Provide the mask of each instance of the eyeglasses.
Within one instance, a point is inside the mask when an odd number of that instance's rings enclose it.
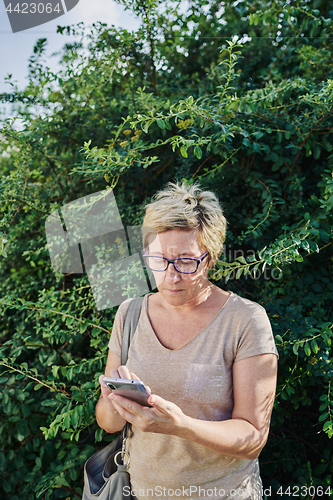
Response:
[[[174,267],[179,273],[188,274],[192,274],[196,272],[200,264],[208,254],[208,251],[200,257],[198,259],[194,258],[183,258],[169,259],[165,257],[150,255],[146,255],[147,249],[143,256],[145,260],[147,267],[153,271],[163,272],[167,270],[170,263],[172,263]]]

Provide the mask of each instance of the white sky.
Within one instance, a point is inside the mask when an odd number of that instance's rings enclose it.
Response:
[[[111,24],[131,30],[136,29],[140,26],[140,20],[133,15],[129,10],[125,11],[122,6],[111,0],[80,0],[78,4],[68,13],[46,24],[17,33],[12,33],[10,24],[5,8],[4,2],[0,1],[0,93],[6,92],[10,92],[12,87],[8,84],[4,84],[4,78],[11,73],[17,82],[19,89],[23,89],[27,83],[28,65],[28,59],[32,54],[34,45],[39,38],[47,38],[48,44],[46,51],[47,63],[52,70],[56,70],[57,66],[57,57],[48,57],[54,52],[60,50],[63,45],[74,39],[66,35],[61,35],[56,33],[57,25],[64,26],[75,24],[82,21],[87,25],[100,21],[111,25]],[[18,2],[14,0],[13,5]]]

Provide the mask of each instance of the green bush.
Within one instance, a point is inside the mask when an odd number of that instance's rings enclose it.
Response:
[[[11,500],[77,498],[82,493],[83,463],[92,452],[111,439],[95,422],[94,407],[99,395],[98,378],[106,361],[108,341],[116,308],[97,312],[87,276],[54,272],[46,246],[45,219],[55,210],[80,197],[109,188],[113,188],[124,226],[141,225],[145,202],[170,179],[196,181],[219,196],[229,222],[225,253],[210,276],[214,283],[262,304],[269,314],[280,355],[278,387],[269,440],[260,457],[261,472],[265,489],[271,487],[276,498],[290,498],[292,491],[309,500],[332,486],[333,389],[332,384],[332,306],[333,108],[333,69],[331,46],[333,12],[328,0],[211,2],[207,0],[192,0],[185,14],[180,13],[177,2],[123,0],[123,4],[142,18],[142,26],[135,34],[100,23],[91,27],[59,27],[60,34],[75,33],[78,42],[65,45],[61,55],[62,71],[54,75],[43,61],[46,39],[39,39],[29,63],[29,84],[22,93],[15,88],[1,96],[3,102],[13,102],[13,116],[23,122],[20,132],[12,119],[2,121],[0,162],[1,230],[1,325],[0,356],[2,385],[0,430],[1,498]],[[124,298],[135,295],[130,273],[124,276]]]

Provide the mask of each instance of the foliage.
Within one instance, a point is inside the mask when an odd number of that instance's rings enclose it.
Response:
[[[229,225],[225,253],[210,276],[214,283],[263,304],[269,314],[280,355],[278,388],[269,440],[260,457],[264,488],[332,485],[333,386],[332,382],[332,308],[333,286],[330,276],[332,266],[333,148],[333,68],[330,46],[333,13],[327,0],[221,2],[194,0],[182,14],[178,2],[123,0],[124,5],[142,18],[142,26],[135,34],[100,23],[91,27],[58,27],[61,34],[76,33],[78,42],[65,45],[61,55],[63,71],[53,74],[43,61],[46,39],[39,40],[29,63],[29,84],[22,93],[15,88],[1,96],[4,102],[13,102],[13,115],[24,122],[23,130],[17,131],[14,120],[3,121],[0,163],[1,229],[1,405],[1,499],[78,498],[82,490],[82,464],[100,443],[113,439],[98,428],[93,414],[98,394],[98,376],[103,370],[115,309],[97,312],[87,277],[73,274],[63,275],[52,268],[46,245],[45,220],[56,209],[87,194],[111,187],[114,191],[124,225],[140,225],[144,206],[154,192],[170,179],[198,182],[217,193],[224,207]],[[123,277],[127,284],[125,297],[135,293],[130,274]]]

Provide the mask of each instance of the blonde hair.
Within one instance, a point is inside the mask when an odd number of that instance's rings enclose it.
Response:
[[[215,194],[210,191],[203,191],[198,183],[189,185],[184,182],[180,183],[182,184],[169,182],[166,187],[155,194],[151,202],[145,206],[145,215],[142,230],[144,249],[148,244],[148,237],[152,234],[174,229],[178,229],[189,230],[194,229],[198,230],[200,242],[209,253],[209,267],[214,266],[218,258],[222,252],[225,239],[227,222],[224,216],[219,202]]]

